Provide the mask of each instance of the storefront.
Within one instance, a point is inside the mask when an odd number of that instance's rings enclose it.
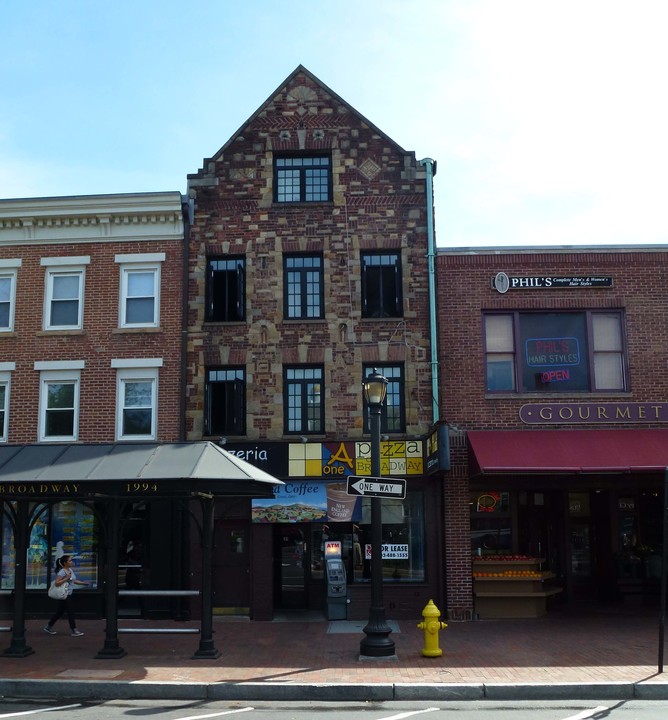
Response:
[[[24,656],[33,651],[25,643],[25,617],[30,614],[44,614],[50,606],[45,592],[53,578],[55,559],[64,553],[76,556],[78,579],[89,581],[91,590],[80,590],[81,612],[107,617],[105,646],[98,657],[119,657],[123,652],[118,643],[117,620],[123,613],[121,590],[131,587],[148,591],[141,615],[149,615],[154,611],[175,617],[186,612],[202,620],[200,649],[207,658],[214,652],[211,627],[214,524],[214,508],[217,498],[270,497],[281,481],[208,442],[152,444],[78,444],[5,446],[0,449],[0,495],[2,499],[2,616],[13,618],[12,641],[4,655]],[[165,524],[168,513],[178,508],[197,541],[191,562],[181,562],[188,554],[187,534],[182,527]],[[142,541],[147,540],[149,546],[163,545],[154,564]],[[191,605],[186,606],[175,591],[194,590]],[[181,558],[170,557],[169,549],[174,542],[182,546]]]
[[[222,503],[217,510],[216,526],[224,529],[225,537],[216,550],[218,557],[228,554],[231,545],[247,555],[250,571],[244,580],[244,560],[238,563],[240,572],[234,573],[229,562],[224,563],[227,580],[219,582],[214,601],[219,612],[247,612],[255,619],[269,619],[281,611],[325,611],[326,589],[324,548],[328,541],[340,541],[349,596],[349,614],[351,618],[364,618],[369,611],[371,549],[370,499],[348,493],[349,478],[370,474],[370,441],[340,441],[332,442],[235,444],[225,445],[229,451],[284,480],[272,499],[257,499],[250,501],[246,517],[241,507]],[[381,477],[406,479],[405,499],[382,499],[383,576],[385,605],[392,617],[415,616],[429,599],[440,597],[442,536],[440,484],[436,476],[428,474],[438,469],[436,438],[432,441],[403,440],[381,441]],[[238,598],[247,597],[248,605],[239,607]],[[245,580],[248,586],[248,592],[239,591]],[[234,589],[228,587],[230,577],[234,578]],[[236,523],[236,531],[229,530]]]
[[[520,555],[539,559],[541,569],[554,575],[553,585],[564,590],[553,597],[551,603],[616,602],[633,595],[651,602],[658,597],[660,584],[663,522],[663,486],[665,469],[668,464],[668,431],[659,429],[541,430],[469,431],[471,556]]]

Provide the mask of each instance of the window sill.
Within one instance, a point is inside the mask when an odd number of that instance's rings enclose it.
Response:
[[[152,333],[154,334],[163,332],[161,327],[129,327],[127,328],[115,328],[112,330],[112,334],[127,334],[148,333]]]
[[[307,201],[298,201],[282,202],[275,200],[272,201],[272,208],[277,209],[284,209],[289,208],[302,209],[306,207],[312,207],[316,206],[325,207],[333,207],[335,202],[331,199],[329,200]]]
[[[484,393],[484,399],[493,400],[505,400],[510,399],[523,400],[554,399],[568,400],[575,402],[585,399],[590,400],[604,401],[610,398],[620,398],[627,399],[633,397],[632,393],[628,391],[602,391],[597,393],[589,392],[578,393],[570,392],[552,393],[540,392],[510,393],[512,392],[489,393]]]
[[[62,336],[81,336],[85,335],[85,331],[82,329],[54,329],[52,330],[40,330],[34,334],[38,337],[52,337],[57,335]]]

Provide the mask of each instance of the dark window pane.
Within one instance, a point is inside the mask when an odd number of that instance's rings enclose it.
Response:
[[[123,410],[123,435],[151,435],[151,424],[152,410],[149,408],[145,409],[137,408]]]
[[[320,433],[324,431],[324,396],[322,380],[324,371],[319,367],[285,368],[285,422],[286,432],[295,433]]]
[[[245,372],[241,369],[222,369],[208,371],[206,393],[207,404],[206,415],[207,419],[206,430],[208,435],[224,434],[240,435],[245,433]]]
[[[47,410],[45,421],[45,435],[48,437],[55,437],[64,436],[71,437],[74,433],[74,410]]]
[[[363,275],[362,280],[362,308],[364,317],[401,317],[403,313],[402,302],[400,259],[399,254],[394,253],[390,254],[370,254],[362,256]]]
[[[134,324],[145,323],[153,323],[155,319],[154,308],[155,304],[153,298],[142,298],[140,299],[129,299],[127,303],[126,322]]]
[[[303,156],[288,158],[275,158],[274,168],[275,200],[279,202],[323,202],[331,200],[331,167],[330,158],[317,156],[309,157]]]
[[[243,258],[234,258],[230,259],[212,259],[208,261],[206,320],[211,321],[221,322],[238,321],[245,319],[245,262]]]

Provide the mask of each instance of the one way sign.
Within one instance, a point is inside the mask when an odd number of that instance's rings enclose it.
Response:
[[[374,497],[397,498],[404,499],[406,492],[406,480],[402,479],[388,479],[372,477],[348,476],[347,489],[347,494],[350,495]]]

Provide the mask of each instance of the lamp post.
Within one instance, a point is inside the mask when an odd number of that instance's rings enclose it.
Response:
[[[365,636],[360,643],[360,657],[377,658],[395,656],[395,645],[388,635],[392,632],[386,621],[383,600],[382,545],[382,516],[381,497],[371,497],[371,603],[369,613],[369,621],[363,630]],[[374,369],[373,373],[366,377],[363,382],[364,396],[370,412],[371,447],[371,477],[381,477],[380,456],[380,431],[381,409],[386,397],[388,380]]]

